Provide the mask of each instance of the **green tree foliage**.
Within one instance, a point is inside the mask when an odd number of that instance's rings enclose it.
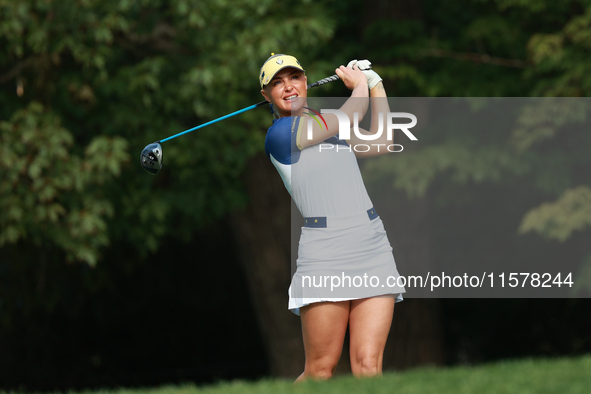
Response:
[[[219,218],[246,200],[239,181],[247,158],[262,149],[264,116],[256,111],[164,144],[165,169],[156,179],[143,172],[136,159],[145,145],[261,100],[257,83],[259,64],[273,52],[301,52],[312,44],[325,41],[331,36],[334,23],[313,2],[282,2],[244,0],[238,1],[148,0],[140,1],[0,1],[0,67],[3,164],[2,204],[2,244],[21,240],[39,245],[49,241],[67,253],[69,258],[95,264],[102,248],[114,239],[132,246],[142,255],[156,250],[164,233],[188,240],[195,229]]]
[[[468,0],[452,2],[422,1],[424,13],[415,18],[397,23],[389,19],[379,19],[366,27],[360,45],[355,49],[374,61],[376,70],[385,78],[390,96],[432,96],[475,97],[513,96],[522,97],[583,97],[591,94],[591,78],[588,71],[591,59],[588,53],[591,30],[591,2],[578,0],[556,2],[549,0]],[[590,183],[584,171],[591,163],[587,151],[591,141],[585,127],[571,127],[587,120],[588,101],[549,101],[539,104],[546,107],[524,106],[515,126],[485,134],[472,128],[458,128],[423,134],[421,149],[397,156],[395,167],[387,157],[368,164],[375,179],[394,179],[394,186],[404,189],[410,196],[417,196],[435,188],[439,196],[457,185],[488,183],[509,184],[519,179],[525,190],[537,190],[548,199],[556,199],[552,210],[540,206],[524,216],[521,232],[534,231],[546,236],[559,233],[566,238],[575,229],[589,228],[588,213],[591,207],[583,192]],[[474,101],[474,110],[486,105],[486,101]],[[576,205],[567,203],[576,197]]]
[[[0,275],[0,318],[5,327],[27,327],[43,318],[43,313],[63,306],[67,318],[76,320],[95,293],[111,299],[95,318],[114,328],[119,319],[109,311],[125,296],[126,280],[171,237],[184,242],[249,199],[241,186],[246,160],[261,151],[270,115],[260,108],[163,144],[165,169],[155,178],[144,172],[137,161],[143,146],[262,100],[257,80],[260,64],[273,52],[294,53],[306,66],[309,82],[332,74],[335,67],[353,58],[370,58],[391,96],[423,96],[456,97],[589,96],[591,86],[589,49],[591,33],[591,2],[586,0],[477,0],[404,2],[225,0],[0,0]],[[428,193],[447,203],[460,195],[462,202],[479,185],[496,185],[529,200],[528,209],[520,211],[522,232],[534,231],[552,239],[567,239],[588,228],[591,205],[588,176],[590,135],[584,131],[568,132],[567,121],[587,121],[586,109],[574,107],[563,109],[525,108],[517,126],[494,133],[447,132],[418,135],[421,149],[397,156],[395,167],[378,159],[366,162],[375,178],[393,179],[393,185],[414,197]],[[111,271],[88,270],[84,264],[64,275],[63,260],[101,265],[101,258],[110,262]],[[344,89],[335,84],[325,86],[322,95],[341,95]],[[46,332],[40,324],[32,335],[42,344]],[[487,103],[474,100],[475,112]]]
[[[174,313],[181,321],[175,325],[165,313],[174,304],[195,314],[221,307],[222,301],[204,306],[202,296],[213,297],[219,282],[187,284],[187,294],[174,288],[176,276],[166,277],[151,259],[183,269],[183,263],[192,264],[190,272],[208,278],[219,273],[219,267],[236,272],[238,265],[230,253],[203,253],[201,245],[216,245],[217,240],[195,240],[196,232],[225,241],[226,252],[233,249],[227,235],[212,234],[213,223],[248,200],[241,182],[247,158],[262,152],[265,131],[272,116],[264,108],[252,111],[163,144],[165,169],[155,178],[141,169],[138,159],[145,145],[263,100],[257,78],[261,63],[273,52],[296,53],[310,68],[309,79],[319,79],[333,73],[333,61],[312,61],[333,34],[335,23],[321,5],[311,1],[224,0],[59,0],[0,0],[0,205],[0,347],[7,353],[23,356],[3,360],[4,370],[17,381],[27,375],[59,382],[60,370],[67,376],[93,376],[102,370],[88,360],[105,351],[104,367],[115,375],[149,367],[152,348],[145,346],[154,333],[145,332],[144,349],[128,345],[116,353],[102,349],[103,338],[121,338],[121,326],[131,332],[144,330],[142,315],[155,308],[154,320],[171,330],[157,329],[156,337],[176,336],[184,313]],[[253,330],[234,313],[225,320],[217,319],[211,330],[226,336],[224,326],[236,331],[233,338],[242,338]],[[191,356],[170,355],[171,366],[200,365],[206,351],[186,347]],[[191,241],[194,248],[188,256],[159,252],[165,243],[177,245]],[[76,341],[80,341],[62,363],[51,363],[52,355]],[[132,357],[146,350],[145,367],[132,367],[138,363],[113,360],[121,355]],[[170,302],[152,287],[161,274],[166,287],[172,287]],[[196,324],[194,337],[213,335]],[[179,337],[161,341],[154,349],[163,349]],[[84,262],[97,268],[90,271],[86,264],[65,266],[66,261]],[[62,338],[77,327],[83,327],[79,335]],[[227,280],[223,283],[234,289],[241,288]],[[224,357],[219,351],[210,361]],[[203,258],[212,272],[201,266]],[[36,353],[41,347],[47,359]],[[230,278],[240,283],[240,275]],[[121,308],[122,300],[130,309]]]
[[[49,242],[65,251],[69,260],[79,260],[95,265],[99,256],[98,250],[109,243],[106,219],[113,216],[113,205],[101,190],[101,186],[120,175],[122,164],[128,161],[127,142],[119,137],[96,136],[87,146],[82,157],[72,153],[73,135],[62,127],[54,113],[43,111],[43,106],[33,101],[27,108],[16,112],[9,122],[0,122],[0,169],[3,175],[0,185],[0,247],[7,243],[15,243],[21,239],[27,239],[40,248]]]
[[[584,229],[586,227],[591,225],[591,190],[587,185],[574,188],[570,188],[565,191],[559,199],[551,203],[544,203],[528,212],[524,218],[520,228],[521,232],[535,231],[549,238],[564,241],[575,231]]]
[[[86,2],[1,1],[0,38],[4,49],[0,55],[2,91],[0,98],[3,132],[15,127],[16,112],[28,109],[29,118],[51,115],[72,138],[68,149],[74,156],[92,155],[91,143],[117,150],[99,160],[98,150],[94,166],[106,165],[76,192],[94,194],[92,183],[102,184],[103,208],[85,209],[88,233],[101,232],[90,244],[82,240],[79,247],[62,240],[58,243],[72,258],[96,263],[99,246],[108,244],[108,238],[126,239],[140,250],[156,250],[163,234],[173,232],[187,240],[196,222],[206,224],[245,202],[240,186],[240,175],[247,158],[262,148],[261,114],[250,113],[164,145],[166,171],[156,179],[146,178],[131,159],[146,144],[259,100],[256,77],[261,60],[276,51],[302,53],[301,57],[317,74],[308,75],[312,80],[323,76],[344,59],[363,55],[371,59],[395,95],[460,96],[587,96],[587,37],[591,35],[589,3],[582,1],[464,1],[447,4],[425,1],[423,17],[394,23],[389,19],[378,19],[361,29],[346,29],[346,20],[361,10],[355,3],[276,3],[269,1],[141,1]],[[412,155],[401,156],[396,168],[386,168],[388,175],[395,172],[396,186],[420,196],[437,177],[451,175],[457,183],[498,181],[503,173],[531,177],[537,185],[553,193],[579,186],[576,179],[546,179],[557,162],[547,163],[542,141],[562,138],[557,128],[532,131],[516,130],[510,135],[497,134],[486,141],[472,136],[450,135],[439,137],[438,143]],[[17,209],[12,209],[1,242],[14,242],[34,230],[37,222],[21,220]],[[67,200],[51,207],[47,217],[67,217],[78,208]],[[322,46],[338,28],[335,42],[348,43],[322,52]]]

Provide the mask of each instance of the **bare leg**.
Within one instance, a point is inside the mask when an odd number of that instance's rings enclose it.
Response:
[[[327,379],[332,377],[341,355],[343,345],[349,317],[350,301],[328,302],[315,303],[301,308],[301,315],[303,339],[305,352],[305,369],[296,382],[310,378],[315,379]]]
[[[388,335],[391,325],[393,315],[395,299],[391,298],[376,297],[351,301],[351,305],[349,325],[350,335],[350,357],[352,373],[356,376],[372,376],[381,375],[382,371],[383,354]]]

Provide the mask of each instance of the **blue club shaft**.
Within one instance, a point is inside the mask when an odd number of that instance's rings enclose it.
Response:
[[[265,101],[263,101],[258,103],[242,109],[234,112],[213,120],[192,128],[166,138],[159,142],[162,143],[172,139],[188,133],[207,126],[231,117],[261,106],[268,103]]]
[[[266,101],[262,101],[258,103],[234,112],[213,120],[192,128],[179,133],[161,140],[158,142],[162,143],[175,138],[220,121],[234,116],[253,109],[269,103]],[[322,85],[326,83],[334,81],[340,78],[336,75],[334,75],[318,81],[312,84],[308,85],[308,88],[311,88]]]

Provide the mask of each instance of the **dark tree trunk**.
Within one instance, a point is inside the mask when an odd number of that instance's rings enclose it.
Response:
[[[384,357],[384,369],[392,368],[399,369],[431,364],[438,365],[444,362],[443,338],[441,322],[441,307],[438,299],[411,299],[407,297],[405,301],[397,305],[395,309],[393,324]],[[404,272],[404,266],[412,267],[413,272],[428,271],[431,259],[429,208],[428,195],[423,198],[409,200],[403,192],[390,191],[381,196],[374,196],[370,194],[378,213],[384,219],[384,224],[391,242],[400,274],[404,276],[411,272]],[[417,0],[380,0],[373,2],[366,2],[361,28],[365,29],[376,21],[389,20],[393,22],[406,20],[420,20],[422,16],[422,3]],[[388,89],[388,82],[385,80],[385,87],[390,96],[396,97],[396,92]],[[425,114],[425,108],[416,108],[419,113]]]
[[[404,301],[396,306],[393,323],[385,353],[384,368],[402,369],[424,365],[439,365],[444,363],[443,339],[441,321],[441,308],[439,299],[413,299],[407,297]],[[384,219],[385,227],[389,237],[400,274],[404,276],[428,271],[431,259],[429,203],[426,197],[409,200],[404,193],[399,191],[382,195],[379,201],[374,200],[377,211]]]
[[[280,177],[270,161],[263,155],[258,155],[249,161],[245,175],[245,181],[250,200],[246,209],[233,215],[232,220],[235,236],[239,244],[244,270],[250,291],[250,297],[257,315],[257,319],[266,349],[272,375],[282,377],[296,377],[303,371],[304,357],[300,319],[287,310],[288,300],[288,289],[291,279],[290,248],[290,204],[291,198],[286,190]]]

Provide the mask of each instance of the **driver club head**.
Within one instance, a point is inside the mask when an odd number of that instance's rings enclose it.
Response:
[[[163,157],[162,148],[159,140],[146,146],[143,150],[140,157],[140,163],[143,168],[152,175],[156,175],[162,167]]]

